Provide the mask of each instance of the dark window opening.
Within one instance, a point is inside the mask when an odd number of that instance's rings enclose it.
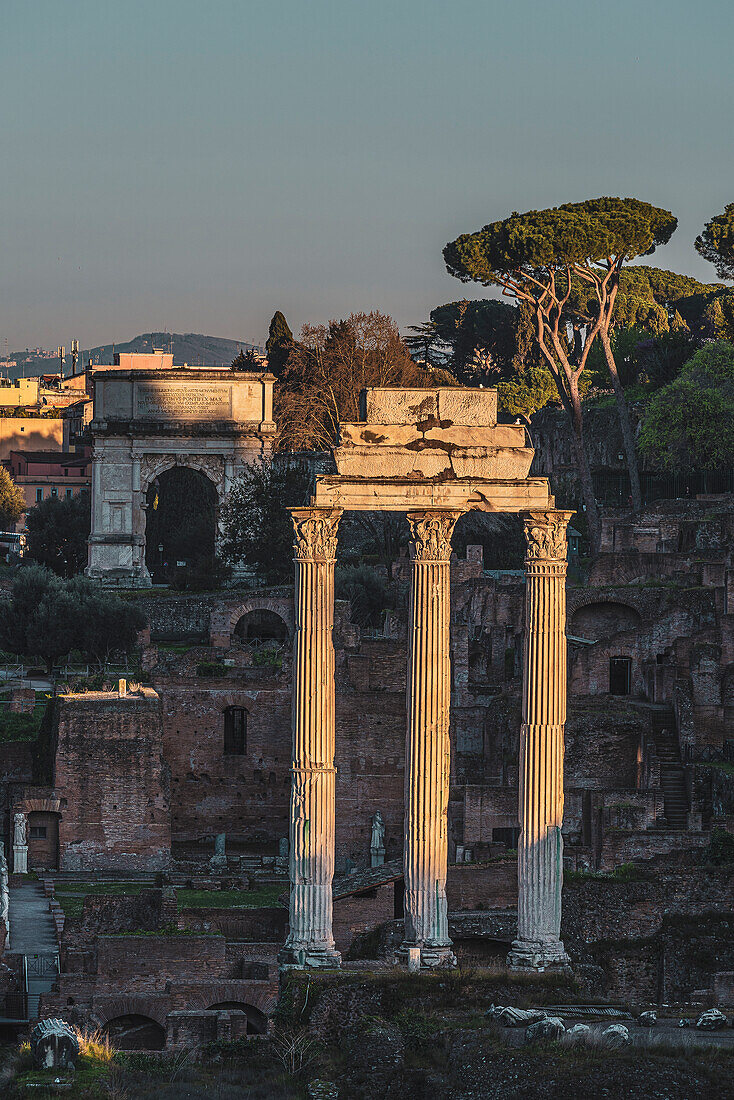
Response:
[[[224,755],[244,755],[246,748],[247,713],[243,707],[227,707],[224,713]]]
[[[45,839],[47,836],[47,830],[46,826],[30,826],[30,837],[33,839]]]
[[[614,657],[610,658],[609,689],[610,693],[614,695],[623,696],[629,695],[631,691],[631,658],[627,657]]]
[[[520,831],[520,827],[510,827],[508,828],[493,828],[492,833],[492,841],[495,843],[502,843],[509,849],[516,849],[519,841]]]

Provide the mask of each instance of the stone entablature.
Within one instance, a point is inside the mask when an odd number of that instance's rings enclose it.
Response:
[[[274,377],[269,374],[206,369],[172,368],[164,372],[149,370],[104,370],[94,375],[94,417],[91,426],[94,442],[92,481],[92,519],[87,576],[110,583],[144,587],[151,585],[145,559],[146,493],[157,477],[177,465],[202,472],[214,486],[219,504],[243,468],[272,451],[276,430],[272,411]]]

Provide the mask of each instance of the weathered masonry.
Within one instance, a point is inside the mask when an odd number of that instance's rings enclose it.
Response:
[[[146,557],[146,496],[151,485],[173,467],[185,467],[203,474],[216,496],[217,508],[242,467],[271,451],[276,429],[272,413],[274,375],[263,373],[175,367],[167,370],[108,370],[96,372],[94,379],[94,418],[91,425],[94,441],[92,485],[92,518],[87,575],[107,582],[146,587],[151,583]]]
[[[565,613],[566,527],[572,513],[555,510],[547,479],[527,477],[533,455],[522,426],[498,425],[496,391],[461,389],[413,390],[381,388],[362,394],[362,423],[341,424],[341,444],[334,450],[338,474],[318,478],[311,507],[294,509],[296,580],[296,623],[293,693],[293,746],[290,839],[290,932],[280,959],[283,966],[335,966],[341,961],[332,935],[332,891],[335,821],[335,701],[333,640],[334,574],[338,524],[344,509],[406,512],[411,529],[404,849],[405,935],[401,956],[419,952],[422,967],[452,965],[454,958],[448,932],[446,889],[448,847],[450,664],[449,628],[451,535],[458,516],[469,510],[522,513],[527,541],[527,614],[521,749],[519,887],[519,933],[508,960],[511,967],[541,969],[569,966],[560,935],[562,870],[563,734],[566,715]]]

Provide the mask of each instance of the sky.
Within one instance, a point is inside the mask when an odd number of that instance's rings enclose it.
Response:
[[[443,0],[2,0],[0,7],[0,350],[80,342],[84,348],[154,330],[197,332],[261,343],[274,310],[282,309],[293,328],[374,308],[393,315],[402,328],[426,320],[432,307],[458,298],[487,296],[482,286],[461,284],[446,274],[441,251],[447,241],[511,213],[604,195],[630,195],[670,209],[680,218],[678,232],[652,262],[714,282],[716,272],[693,251],[693,241],[706,220],[734,199],[734,3],[728,0]]]

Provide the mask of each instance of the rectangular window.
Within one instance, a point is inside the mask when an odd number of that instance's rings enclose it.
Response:
[[[43,499],[43,489],[41,488],[36,488],[36,502],[41,502]]]
[[[72,498],[73,494],[73,490],[69,488],[67,488],[65,492],[66,498],[68,499]]]
[[[54,487],[51,488],[51,496],[55,498],[58,494],[58,488],[54,486]]]
[[[247,712],[242,707],[229,707],[225,709],[224,720],[224,755],[244,755],[246,747]]]
[[[30,835],[31,839],[46,839],[47,835],[47,830],[46,826],[30,826]]]

